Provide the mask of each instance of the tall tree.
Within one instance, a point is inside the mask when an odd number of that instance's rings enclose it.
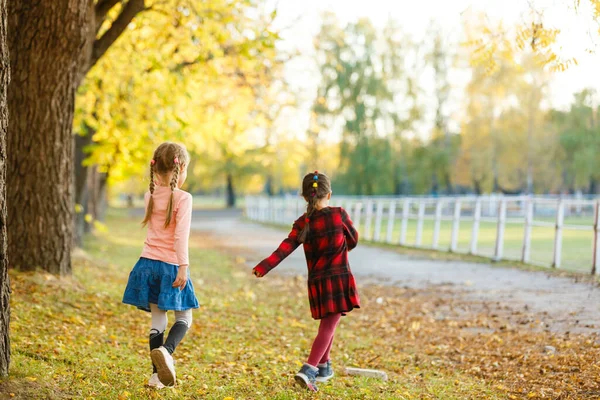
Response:
[[[600,160],[597,155],[600,150],[600,124],[598,120],[600,109],[595,99],[595,94],[592,90],[586,89],[576,94],[574,102],[568,112],[556,111],[552,112],[552,119],[559,133],[560,146],[563,154],[562,166],[566,189],[570,191],[580,190],[592,194],[599,193],[600,171]]]
[[[8,248],[12,267],[27,269],[42,268],[54,274],[69,274],[71,270],[71,255],[73,224],[73,150],[72,123],[76,90],[84,75],[103,55],[127,27],[137,13],[145,9],[145,0],[130,0],[126,2],[117,0],[69,0],[33,2],[26,0],[9,1],[9,45],[13,75],[8,91],[8,100],[11,123],[8,132],[8,180],[7,185],[9,241]]]
[[[389,133],[390,144],[393,153],[392,162],[393,168],[393,193],[399,195],[408,193],[411,185],[409,167],[413,142],[406,137],[414,132],[415,125],[420,121],[423,113],[419,102],[421,93],[418,83],[421,72],[424,66],[422,61],[423,57],[419,52],[420,47],[411,38],[405,35],[394,21],[390,19],[383,30],[381,61],[383,79],[389,95],[386,99],[380,99],[384,112],[383,119],[385,123],[385,128]]]
[[[73,207],[73,151],[71,131],[75,92],[82,73],[82,64],[85,60],[83,48],[91,55],[90,30],[93,24],[90,0],[66,0],[47,2],[32,2],[25,0],[9,1],[9,47],[11,54],[12,79],[8,91],[8,102],[11,123],[8,132],[8,176],[7,189],[8,211],[8,248],[12,267],[29,270],[40,267],[55,274],[68,274],[71,270],[71,250]]]
[[[7,133],[9,118],[7,104],[7,89],[10,78],[10,67],[7,36],[7,11],[6,0],[0,0],[0,376],[6,376],[9,370],[10,358],[9,324],[10,318],[10,284],[8,274],[7,245],[7,231],[6,222],[7,218],[6,207],[6,167],[7,159],[5,138]]]
[[[139,14],[134,23],[140,28],[128,30],[88,74],[78,93],[75,126],[77,134],[84,137],[93,136],[86,150],[84,165],[108,177],[110,185],[147,173],[149,159],[155,146],[163,140],[178,140],[187,145],[189,150],[197,155],[189,179],[194,189],[211,189],[205,184],[212,179],[205,176],[197,177],[200,171],[222,169],[221,186],[229,187],[230,201],[245,168],[233,168],[236,163],[246,164],[249,160],[240,160],[238,151],[240,142],[252,149],[246,130],[259,124],[262,109],[272,106],[276,99],[268,99],[261,93],[268,91],[271,85],[273,72],[282,69],[282,62],[274,45],[278,37],[271,25],[277,13],[261,10],[263,3],[241,1],[185,2],[177,8],[171,0],[160,6],[169,12]],[[236,129],[235,135],[223,120],[229,113]],[[223,140],[216,153],[206,152],[214,143]],[[251,125],[241,121],[251,113],[256,117]],[[90,207],[87,220],[98,218]],[[230,135],[236,139],[228,143],[225,136]],[[235,153],[234,159],[228,158],[225,153]],[[104,78],[108,71],[112,79]],[[232,150],[222,153],[224,147]],[[136,183],[135,192],[141,186]]]
[[[375,149],[382,150],[381,138],[385,135],[382,124],[384,109],[382,105],[383,101],[390,101],[393,96],[385,85],[380,62],[381,58],[376,48],[377,32],[369,20],[363,19],[347,25],[344,30],[339,29],[335,20],[330,15],[326,15],[325,21],[315,41],[320,64],[322,80],[316,103],[313,109],[315,113],[328,118],[329,127],[338,124],[343,125],[340,158],[340,168],[344,173],[336,180],[352,193],[370,195],[379,191],[379,184],[390,185],[389,177],[392,167],[389,143],[384,144],[386,151],[377,154]]]
[[[456,138],[451,135],[448,125],[448,116],[447,105],[451,88],[448,77],[449,65],[451,58],[449,51],[450,46],[446,43],[440,27],[432,31],[432,48],[427,57],[430,64],[434,72],[436,107],[434,125],[431,142],[428,148],[430,155],[431,168],[432,172],[432,193],[438,192],[438,187],[440,183],[444,185],[445,189],[448,194],[453,194],[454,190],[451,175],[456,155]]]
[[[9,130],[8,147],[10,151],[8,188],[10,227],[9,254],[14,254],[10,266],[26,269],[41,267],[51,272],[65,274],[71,272],[70,253],[72,244],[74,197],[73,180],[73,138],[71,134],[75,91],[85,75],[105,54],[125,31],[139,30],[142,35],[148,32],[147,25],[137,26],[130,22],[143,11],[156,12],[155,16],[180,14],[197,21],[170,21],[178,30],[169,30],[155,41],[164,45],[163,58],[154,59],[150,71],[167,60],[178,60],[177,68],[186,68],[228,53],[232,49],[227,46],[203,46],[206,39],[213,35],[226,39],[236,37],[235,17],[243,14],[246,6],[256,6],[250,1],[195,2],[184,0],[67,0],[32,3],[28,0],[16,0],[9,3],[9,29],[13,71],[18,71],[9,89],[9,100],[12,123]],[[273,36],[247,28],[257,42],[270,40]],[[82,159],[86,141],[81,139],[76,143],[77,161]],[[239,49],[249,56],[253,56],[252,40],[247,40],[245,45]],[[78,201],[82,198],[80,191],[85,185],[85,172],[77,184]],[[228,6],[231,12],[222,12]],[[187,38],[189,43],[181,44]],[[128,60],[121,60],[128,66]]]
[[[517,67],[513,61],[515,56],[512,47],[506,46],[496,49],[496,56],[491,64],[481,63],[480,59],[486,50],[484,46],[468,56],[472,69],[471,79],[466,88],[466,103],[464,120],[462,125],[461,146],[457,163],[457,178],[461,184],[473,187],[476,193],[493,192],[508,190],[502,186],[502,152],[506,135],[502,134],[499,124],[501,120],[497,117],[511,107],[517,83],[523,78],[519,71],[522,67]],[[496,29],[496,25],[489,26],[480,15],[473,15],[465,21],[465,32],[467,43],[481,36],[481,32],[485,32]]]

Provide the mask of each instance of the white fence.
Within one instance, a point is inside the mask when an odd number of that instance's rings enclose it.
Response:
[[[468,197],[334,197],[330,205],[344,207],[351,217],[362,238],[374,242],[483,256],[496,260],[512,260],[536,265],[582,271],[600,272],[600,228],[599,223],[600,199],[587,200],[572,198],[494,196]],[[245,205],[246,217],[255,221],[274,224],[289,225],[304,212],[306,202],[300,197],[258,197],[248,196]]]

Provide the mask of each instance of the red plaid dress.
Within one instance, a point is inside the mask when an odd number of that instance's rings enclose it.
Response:
[[[360,307],[360,301],[356,286],[355,280],[351,272],[347,252],[357,246],[358,234],[345,210],[340,207],[328,207],[321,210],[315,211],[310,218],[310,229],[307,240],[303,245],[308,269],[308,293],[312,317],[317,320],[333,313],[345,313]],[[305,215],[301,215],[294,223],[290,234],[270,256],[259,263],[256,268],[258,272],[264,275],[274,268],[300,245],[297,239],[305,224]]]

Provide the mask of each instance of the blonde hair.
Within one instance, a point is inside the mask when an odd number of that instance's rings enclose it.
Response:
[[[155,151],[152,159],[150,163],[150,183],[149,185],[150,197],[146,211],[145,217],[141,224],[145,225],[149,222],[153,211],[153,195],[156,184],[154,178],[155,174],[165,177],[172,172],[170,183],[171,193],[167,209],[167,215],[164,227],[169,227],[172,218],[173,208],[173,193],[177,186],[181,166],[185,166],[189,164],[190,157],[185,147],[182,145],[170,142],[164,142]]]

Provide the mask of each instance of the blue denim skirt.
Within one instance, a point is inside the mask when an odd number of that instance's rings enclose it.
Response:
[[[188,280],[184,289],[177,288],[173,288],[172,285],[176,278],[179,266],[156,260],[147,259],[142,257],[138,260],[130,274],[123,298],[123,303],[135,306],[145,311],[150,311],[150,303],[157,304],[159,309],[167,311],[169,310],[182,311],[194,308],[198,308],[199,304],[194,292],[194,288],[188,271]]]

